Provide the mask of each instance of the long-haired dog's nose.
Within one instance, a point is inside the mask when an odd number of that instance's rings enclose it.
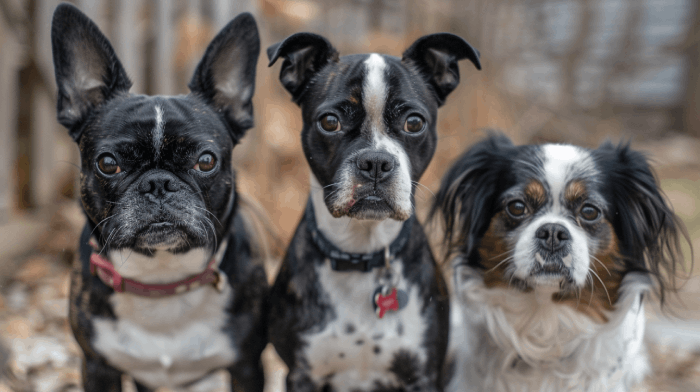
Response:
[[[562,248],[570,242],[571,235],[567,228],[560,224],[552,223],[542,225],[538,228],[535,234],[539,241],[540,246],[547,250],[553,252]]]

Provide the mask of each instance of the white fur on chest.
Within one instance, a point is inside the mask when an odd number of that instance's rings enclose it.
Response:
[[[623,292],[606,324],[596,324],[585,315],[567,306],[545,301],[535,294],[503,289],[486,289],[478,274],[469,272],[469,267],[458,267],[455,276],[456,293],[451,308],[451,324],[449,348],[449,357],[456,362],[455,374],[446,391],[451,392],[463,391],[516,392],[560,392],[564,391],[591,392],[605,391],[623,392],[642,380],[649,371],[647,354],[643,344],[645,316],[638,296],[649,288],[644,278],[630,274],[623,280]],[[587,305],[584,298],[580,306]]]
[[[328,260],[325,264],[316,268],[319,280],[334,307],[336,318],[327,324],[323,330],[310,332],[302,337],[307,344],[304,348],[303,357],[307,359],[313,380],[320,386],[329,381],[333,386],[335,391],[344,392],[356,389],[371,389],[377,380],[386,385],[397,385],[395,375],[389,371],[395,354],[401,350],[407,350],[417,356],[421,367],[425,365],[426,354],[422,346],[426,326],[421,316],[422,300],[419,296],[417,287],[409,287],[405,280],[399,281],[398,288],[407,291],[409,298],[406,307],[397,312],[387,312],[381,320],[376,314],[371,301],[372,292],[378,287],[377,278],[378,268],[371,272],[335,272],[331,268]],[[402,273],[402,260],[395,260],[392,266],[398,274]],[[330,379],[325,377],[334,374]]]
[[[93,322],[95,333],[93,344],[95,350],[106,358],[110,364],[131,375],[140,382],[152,388],[160,386],[173,387],[202,378],[214,369],[225,367],[233,363],[237,356],[230,338],[222,331],[228,317],[226,310],[232,301],[232,288],[227,285],[221,293],[210,284],[186,293],[162,298],[148,298],[126,293],[116,293],[109,299],[117,319],[95,318]],[[173,272],[167,273],[174,280],[193,274],[185,267],[184,276],[179,277]],[[131,271],[138,270],[139,266],[130,266]]]

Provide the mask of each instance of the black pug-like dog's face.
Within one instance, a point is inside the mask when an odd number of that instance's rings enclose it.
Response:
[[[381,54],[364,54],[339,57],[337,52],[325,38],[311,33],[298,33],[267,49],[271,65],[280,57],[284,58],[280,75],[281,82],[301,107],[303,120],[302,145],[313,174],[323,188],[326,207],[336,217],[347,216],[359,219],[408,219],[413,212],[413,193],[417,182],[427,167],[435,151],[437,138],[436,129],[437,109],[459,82],[458,60],[468,58],[480,69],[478,52],[462,39],[451,34],[434,34],[420,38],[404,54],[402,59]]]
[[[210,44],[189,85],[190,95],[172,97],[135,95],[128,93],[131,83],[108,41],[91,21],[73,6],[63,4],[56,9],[52,29],[52,40],[58,95],[58,118],[79,145],[81,156],[81,200],[88,217],[95,225],[103,244],[110,249],[131,248],[146,254],[159,250],[184,252],[197,247],[214,248],[228,226],[235,200],[234,174],[231,165],[231,154],[234,146],[252,124],[252,102],[256,64],[259,53],[259,39],[255,22],[250,14],[242,14],[227,25]]]

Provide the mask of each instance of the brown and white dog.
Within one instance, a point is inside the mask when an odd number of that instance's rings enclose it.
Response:
[[[445,241],[453,258],[455,294],[453,299],[449,351],[452,379],[447,391],[527,392],[598,391],[622,392],[643,379],[649,371],[649,363],[643,341],[645,322],[643,302],[655,286],[663,301],[664,293],[673,288],[674,274],[681,261],[679,233],[685,234],[685,228],[665,201],[646,158],[626,145],[605,144],[594,150],[555,144],[516,146],[505,136],[492,135],[466,152],[446,174],[432,211],[441,213],[446,227]]]

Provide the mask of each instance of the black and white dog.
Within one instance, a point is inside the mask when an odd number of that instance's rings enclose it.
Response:
[[[129,94],[131,83],[113,49],[96,25],[76,8],[64,3],[54,13],[52,32],[53,53],[58,94],[58,119],[78,144],[81,152],[81,201],[88,220],[80,240],[80,252],[72,276],[70,302],[70,324],[84,355],[83,380],[86,391],[121,391],[122,373],[132,375],[140,392],[159,387],[197,387],[213,370],[229,369],[235,391],[262,391],[263,376],[259,360],[267,339],[264,304],[267,288],[263,267],[255,262],[255,243],[239,209],[231,162],[232,148],[253,124],[252,100],[259,45],[257,26],[251,14],[242,14],[228,24],[210,44],[191,81],[189,95],[169,97]]]
[[[687,237],[685,228],[665,201],[645,156],[626,145],[605,144],[594,150],[559,144],[514,146],[506,136],[492,135],[466,152],[445,175],[433,211],[442,213],[446,229],[445,241],[453,255],[455,292],[449,354],[455,376],[446,390],[451,391],[506,392],[627,391],[646,376],[650,367],[643,340],[645,324],[643,301],[655,285],[661,295],[674,288],[674,275],[682,260],[679,246],[681,233]]]
[[[298,33],[269,48],[270,66],[283,57],[280,80],[301,109],[303,121],[302,146],[311,169],[311,193],[307,208],[293,238],[271,294],[270,339],[290,370],[287,379],[287,391],[441,391],[441,369],[447,344],[449,303],[443,278],[437,267],[422,228],[415,218],[413,204],[415,186],[431,159],[436,147],[437,109],[459,82],[458,60],[469,59],[480,69],[479,54],[463,39],[450,34],[436,34],[422,37],[406,50],[402,59],[378,54],[340,56],[325,38],[311,33]]]

